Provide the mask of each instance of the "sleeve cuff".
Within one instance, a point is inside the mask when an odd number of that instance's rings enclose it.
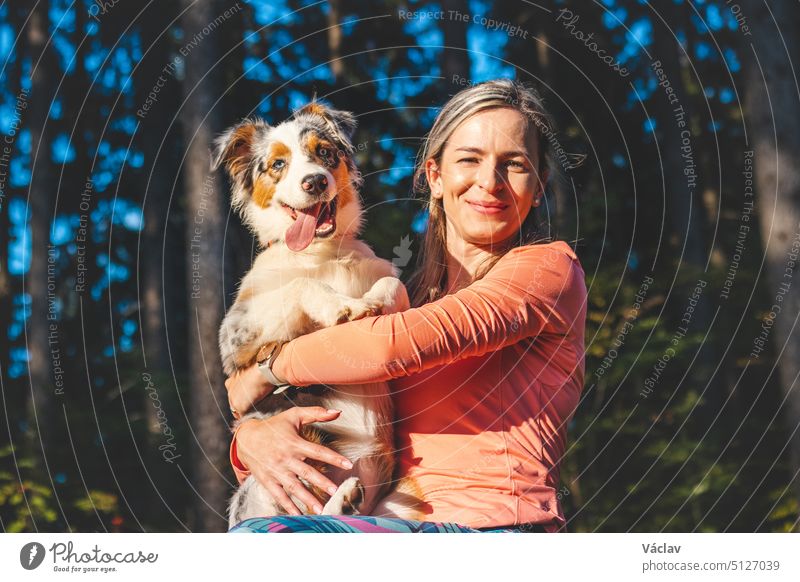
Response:
[[[240,484],[252,473],[243,465],[237,454],[237,443],[236,439],[239,431],[243,425],[239,423],[233,434],[230,447],[229,457],[232,468],[237,479]]]

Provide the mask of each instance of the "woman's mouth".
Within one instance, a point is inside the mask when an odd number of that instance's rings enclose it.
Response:
[[[490,202],[472,201],[466,200],[467,204],[475,211],[482,214],[487,215],[499,214],[508,208],[508,204],[506,204],[495,202]]]

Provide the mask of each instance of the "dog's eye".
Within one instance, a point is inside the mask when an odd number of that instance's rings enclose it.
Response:
[[[324,147],[320,147],[317,152],[320,157],[326,158],[330,155],[330,151],[326,148]]]
[[[278,170],[282,169],[285,165],[285,160],[279,159],[272,161],[271,168],[274,170]]]

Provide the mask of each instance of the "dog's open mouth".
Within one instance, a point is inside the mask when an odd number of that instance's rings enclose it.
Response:
[[[300,251],[306,248],[314,238],[325,238],[333,234],[336,228],[336,209],[338,197],[328,202],[320,202],[303,209],[296,209],[282,203],[283,208],[294,220],[293,224],[287,229],[285,237],[287,245],[292,251]]]

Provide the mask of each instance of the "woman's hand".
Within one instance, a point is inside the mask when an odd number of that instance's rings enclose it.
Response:
[[[300,478],[331,494],[335,493],[337,486],[305,461],[311,459],[347,469],[353,466],[347,458],[324,446],[307,441],[298,434],[303,425],[334,420],[342,411],[325,409],[321,407],[295,407],[268,418],[245,420],[237,434],[237,454],[241,462],[278,503],[291,515],[302,515],[289,496],[296,497],[315,513],[321,513],[323,504],[301,483]]]
[[[237,419],[249,410],[258,402],[271,393],[274,387],[266,381],[259,370],[257,363],[252,366],[237,372],[226,380],[225,384],[228,394],[229,405],[232,415]]]

